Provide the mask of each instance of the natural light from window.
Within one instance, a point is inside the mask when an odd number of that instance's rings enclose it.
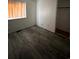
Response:
[[[21,18],[26,18],[26,2],[22,0],[8,0],[8,20],[16,19]]]

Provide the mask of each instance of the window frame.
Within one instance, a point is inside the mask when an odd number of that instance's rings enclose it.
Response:
[[[27,18],[27,9],[26,11],[27,7],[26,9],[27,6],[25,1],[25,8],[24,12],[25,10],[25,15],[24,16],[20,16],[19,18],[19,16],[14,18],[9,18],[8,16],[8,20],[14,20],[18,19]]]

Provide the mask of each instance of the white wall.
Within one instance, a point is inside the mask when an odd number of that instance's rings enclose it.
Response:
[[[27,7],[26,13],[27,11],[27,18],[18,19],[14,20],[9,20],[8,23],[8,31],[9,33],[17,31],[23,29],[27,27],[32,26],[36,24],[36,0],[25,0],[27,4],[25,5],[27,5],[26,9]]]
[[[52,32],[55,32],[55,28],[56,18],[56,12],[57,4],[57,0],[37,0],[37,25]]]

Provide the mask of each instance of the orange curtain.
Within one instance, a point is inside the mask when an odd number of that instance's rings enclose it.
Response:
[[[11,0],[13,1],[9,0],[8,3],[8,18],[12,18],[25,17],[26,15],[26,3],[22,2],[23,1],[18,1],[18,2]]]

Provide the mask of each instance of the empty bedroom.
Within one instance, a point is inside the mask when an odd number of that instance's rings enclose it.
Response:
[[[70,0],[8,0],[8,59],[70,59]]]

